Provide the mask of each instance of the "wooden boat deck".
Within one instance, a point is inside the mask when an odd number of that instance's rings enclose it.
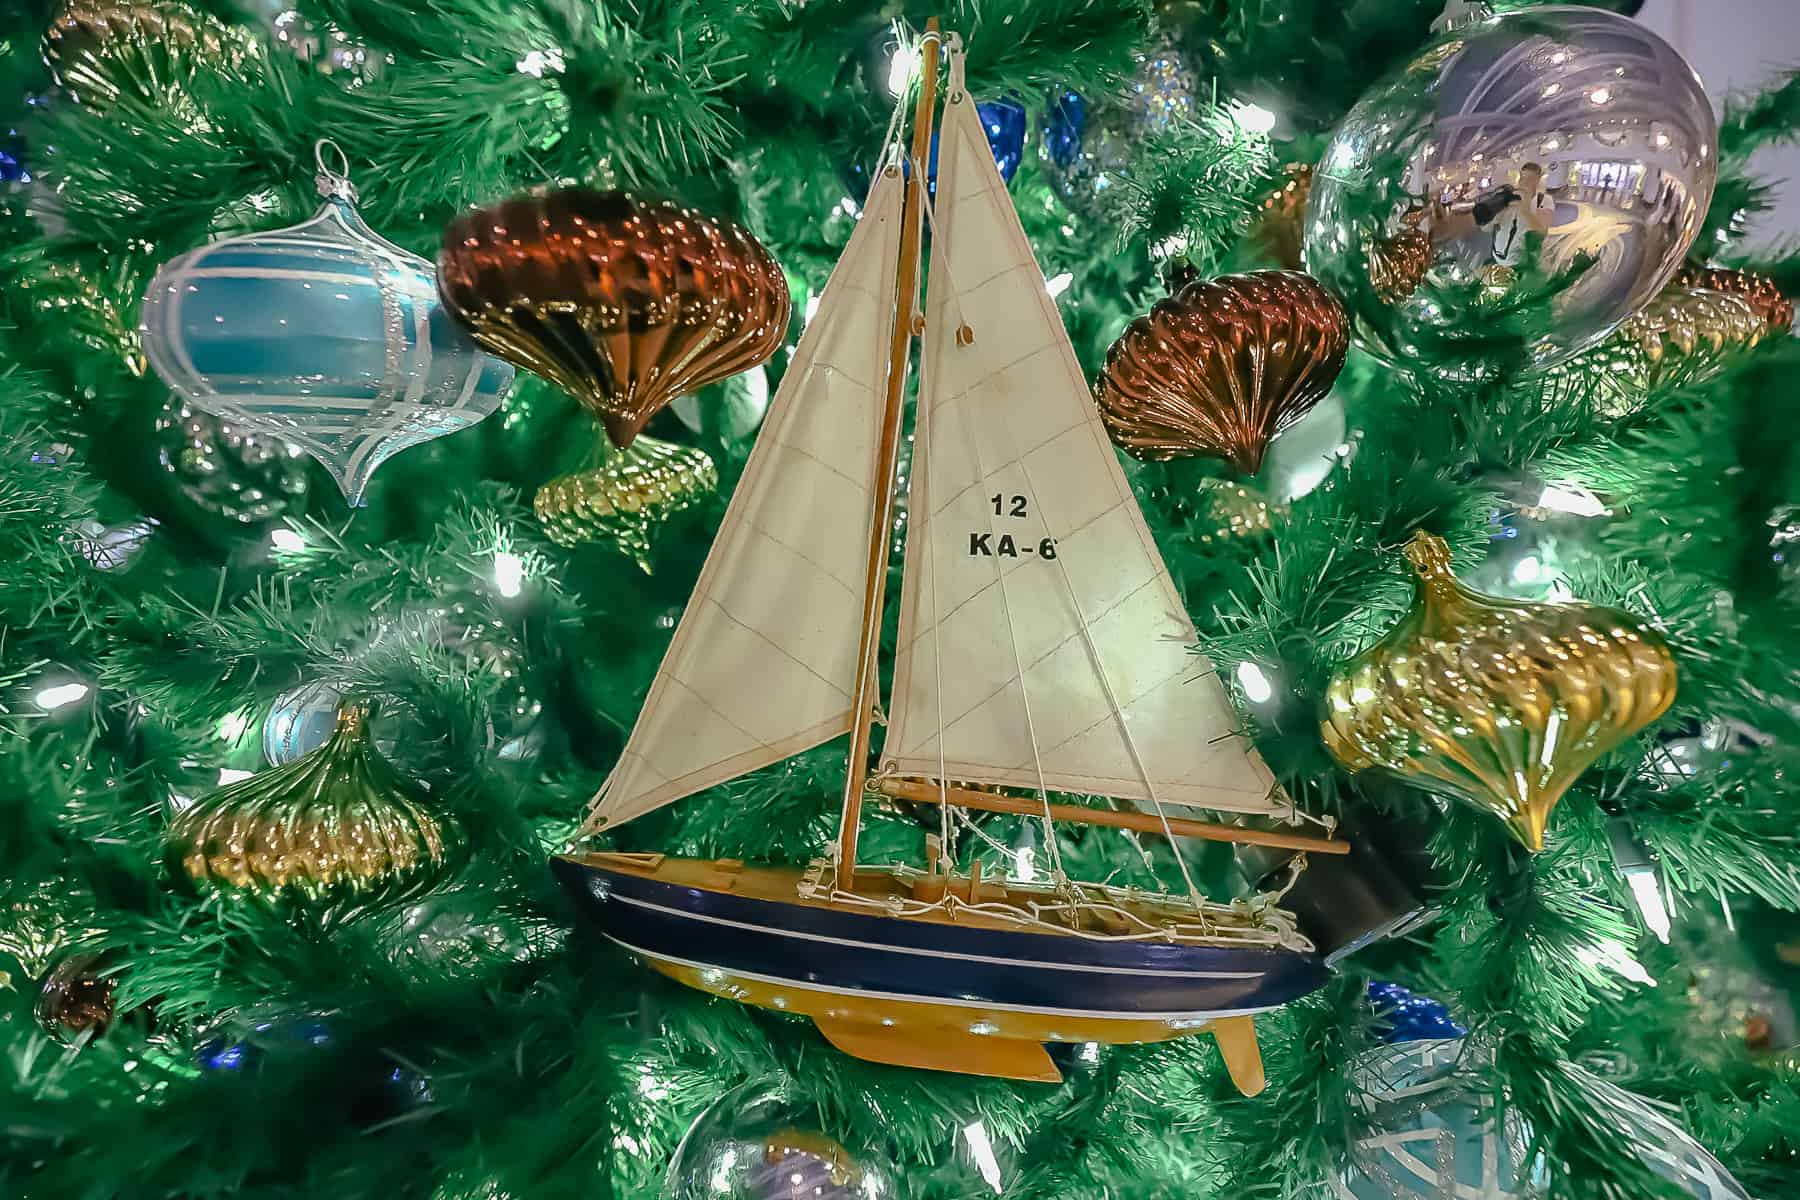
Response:
[[[832,867],[825,865],[817,887],[803,895],[803,883],[818,869],[746,864],[739,859],[703,860],[652,853],[593,852],[566,856],[576,862],[631,874],[673,885],[804,907],[882,916],[889,902],[907,903],[906,920],[998,930],[1052,932],[1058,929],[1106,937],[1133,936],[1196,945],[1216,944],[1214,938],[1200,935],[1201,918],[1189,904],[1172,896],[1121,889],[1096,895],[1091,889],[1081,895],[1085,902],[1071,909],[1052,886],[982,876],[927,874],[906,868],[859,865],[854,877],[854,894],[867,905],[832,898]],[[1264,934],[1274,946],[1277,933],[1250,912],[1210,905],[1204,919],[1220,931]],[[963,902],[955,905],[933,904],[948,892]],[[1136,919],[1131,921],[1096,904],[1112,905]],[[1033,912],[1031,905],[1061,906],[1054,911]]]

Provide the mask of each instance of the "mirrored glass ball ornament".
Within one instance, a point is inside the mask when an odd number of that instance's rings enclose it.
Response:
[[[327,201],[310,220],[289,228],[231,238],[182,254],[159,269],[145,296],[140,329],[148,362],[168,385],[194,406],[245,429],[289,439],[325,466],[354,506],[380,463],[408,447],[460,430],[495,411],[514,377],[514,367],[481,352],[439,303],[433,264],[378,237],[352,205],[356,193],[342,173],[325,169],[321,154],[320,191]]]
[[[821,1116],[812,1106],[794,1102],[781,1087],[753,1082],[728,1092],[699,1115],[684,1137],[669,1165],[664,1185],[665,1200],[892,1200],[903,1195],[896,1176],[867,1149],[853,1150],[820,1129]]]
[[[324,680],[315,680],[284,692],[277,698],[264,724],[262,744],[265,757],[272,766],[282,766],[316,750],[328,740],[334,731],[343,694],[335,684]]]
[[[1509,14],[1454,28],[1359,101],[1336,131],[1315,173],[1307,219],[1305,265],[1351,311],[1359,344],[1384,361],[1466,377],[1481,362],[1512,359],[1541,366],[1565,359],[1597,340],[1652,299],[1677,271],[1696,236],[1714,191],[1719,137],[1710,104],[1693,69],[1660,37],[1628,18],[1594,8],[1550,7]]]

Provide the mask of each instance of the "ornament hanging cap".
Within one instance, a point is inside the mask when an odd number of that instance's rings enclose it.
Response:
[[[1440,35],[1493,19],[1495,13],[1486,0],[1446,0],[1445,10],[1430,24],[1432,33]]]
[[[315,143],[316,183],[317,193],[323,198],[355,203],[358,198],[357,190],[349,177],[349,162],[346,154],[336,142],[328,138],[321,138]],[[328,164],[328,149],[341,166],[340,170]]]
[[[1422,530],[1417,530],[1404,548],[1404,553],[1421,582],[1429,583],[1434,580],[1451,576],[1451,554],[1446,540]]]

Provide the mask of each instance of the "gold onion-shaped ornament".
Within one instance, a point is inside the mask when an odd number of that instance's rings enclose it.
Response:
[[[439,256],[439,289],[447,308],[485,350],[560,385],[597,415],[614,445],[626,449],[653,415],[680,395],[761,364],[782,344],[791,307],[785,277],[770,253],[743,226],[671,204],[643,201],[623,192],[575,188],[513,199],[457,217],[445,230]]]
[[[400,899],[429,886],[448,865],[459,841],[454,827],[426,807],[416,786],[401,776],[371,745],[365,706],[351,702],[340,709],[334,733],[322,746],[302,757],[209,794],[171,819],[166,839],[169,865],[206,889],[269,900],[291,898],[361,907]]]
[[[1676,666],[1665,640],[1626,612],[1593,605],[1524,603],[1483,594],[1463,586],[1452,573],[1445,541],[1420,531],[1404,551],[1416,574],[1414,601],[1408,613],[1378,643],[1335,670],[1328,684],[1321,734],[1331,756],[1351,771],[1382,767],[1419,786],[1443,791],[1501,819],[1532,852],[1541,849],[1547,817],[1572,783],[1591,763],[1668,710],[1676,691]]]
[[[1547,403],[1559,404],[1589,393],[1601,415],[1617,418],[1631,414],[1654,388],[1699,383],[1715,375],[1731,354],[1753,348],[1766,339],[1791,331],[1794,307],[1772,281],[1755,273],[1718,268],[1686,267],[1667,287],[1595,347],[1545,372],[1541,383]]]
[[[249,31],[228,25],[209,14],[173,0],[67,0],[42,37],[42,55],[56,83],[82,106],[104,112],[123,102],[155,106],[187,103],[184,92],[199,70],[236,77],[261,50]]]
[[[1344,362],[1349,341],[1346,315],[1338,302],[1308,275],[1289,271],[1259,271],[1192,283],[1155,305],[1149,314],[1134,321],[1108,351],[1105,366],[1093,392],[1112,441],[1136,457],[1153,461],[1202,454],[1223,458],[1244,475],[1255,473],[1272,438],[1317,404],[1329,391]]]
[[[546,483],[535,496],[535,513],[551,539],[566,548],[597,540],[611,540],[648,574],[653,531],[661,522],[699,502],[717,488],[718,474],[712,459],[702,450],[640,434],[628,449],[618,450],[602,440],[589,467]]]
[[[1314,168],[1310,163],[1297,162],[1284,165],[1280,182],[1261,199],[1251,231],[1265,251],[1284,269],[1297,270],[1302,268],[1306,210],[1313,179]]]

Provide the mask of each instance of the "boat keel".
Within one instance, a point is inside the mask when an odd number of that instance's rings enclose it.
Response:
[[[1041,1043],[961,1033],[945,1028],[933,1030],[927,1035],[819,1016],[814,1023],[834,1047],[856,1058],[896,1066],[1044,1083],[1060,1083],[1064,1078]]]
[[[1266,1088],[1266,1077],[1253,1020],[1250,1016],[1213,1018],[1205,1028],[1213,1034],[1232,1082],[1244,1096],[1256,1096]]]

